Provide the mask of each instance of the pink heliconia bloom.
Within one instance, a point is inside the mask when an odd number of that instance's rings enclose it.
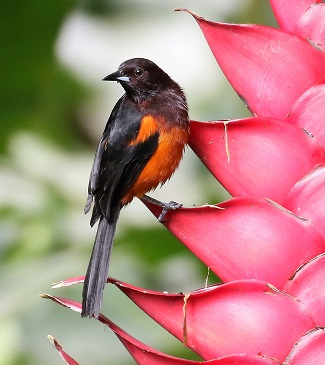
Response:
[[[191,135],[189,145],[201,160],[232,196],[230,200],[214,205],[178,209],[167,213],[162,224],[221,278],[222,284],[209,286],[189,293],[168,294],[135,287],[114,279],[107,280],[116,286],[139,307],[184,344],[202,357],[202,362],[179,359],[159,352],[135,339],[102,315],[97,319],[112,329],[139,365],[247,364],[312,365],[325,363],[325,128],[325,2],[305,0],[269,0],[279,25],[279,29],[258,25],[216,23],[206,20],[187,10],[199,25],[219,65],[234,88],[252,113],[252,117],[229,121],[191,122]],[[45,295],[44,297],[80,313],[80,304],[68,299]],[[62,287],[82,282],[83,276],[56,283],[53,287]],[[161,212],[161,206],[144,202],[157,218]]]

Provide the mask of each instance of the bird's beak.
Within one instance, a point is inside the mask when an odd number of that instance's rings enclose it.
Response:
[[[111,74],[110,74],[103,78],[104,81],[111,81],[124,82],[128,83],[130,82],[130,78],[124,75],[119,71],[117,71]]]

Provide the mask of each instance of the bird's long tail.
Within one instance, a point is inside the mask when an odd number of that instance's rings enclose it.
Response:
[[[113,244],[113,239],[115,234],[117,221],[120,213],[120,207],[116,207],[115,211],[111,212],[111,216],[109,222],[104,216],[100,219],[94,244],[84,283],[82,297],[83,299],[81,317],[98,317],[102,305],[103,297],[103,292],[107,279],[108,270],[110,257]]]

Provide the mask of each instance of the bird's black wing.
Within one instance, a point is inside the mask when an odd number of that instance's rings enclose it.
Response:
[[[106,152],[106,156],[103,155],[107,148],[106,146],[108,142],[109,138],[110,131],[113,125],[116,118],[120,112],[124,102],[125,94],[116,104],[112,111],[110,116],[105,127],[103,134],[97,148],[89,179],[88,188],[88,196],[86,204],[84,210],[87,214],[91,207],[93,200],[95,191],[96,191],[100,183],[99,180],[103,163],[106,160],[113,160],[114,156],[108,157]]]
[[[128,145],[137,135],[140,127],[142,116],[139,110],[123,96],[118,102],[114,108],[107,123],[96,153],[89,181],[87,202],[85,208],[85,212],[89,212],[93,199],[94,205],[91,221],[91,226],[102,216],[109,220],[111,209],[113,204],[119,204],[123,196],[139,175],[158,146],[159,133],[155,133],[145,141],[134,145]]]

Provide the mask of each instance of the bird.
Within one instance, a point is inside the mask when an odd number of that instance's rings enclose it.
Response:
[[[144,58],[132,58],[120,64],[117,71],[106,76],[103,80],[118,82],[125,91],[112,110],[97,148],[88,184],[88,196],[84,210],[86,214],[93,206],[90,221],[91,226],[99,221],[92,252],[84,282],[82,294],[82,317],[98,318],[102,306],[104,289],[107,279],[109,264],[117,222],[122,208],[129,204],[134,197],[158,203],[163,207],[162,214],[158,218],[161,222],[168,209],[178,208],[182,205],[174,202],[166,203],[159,202],[145,194],[150,191],[165,183],[172,175],[177,168],[182,158],[184,150],[188,142],[190,129],[187,101],[183,90],[171,77],[152,61]]]

